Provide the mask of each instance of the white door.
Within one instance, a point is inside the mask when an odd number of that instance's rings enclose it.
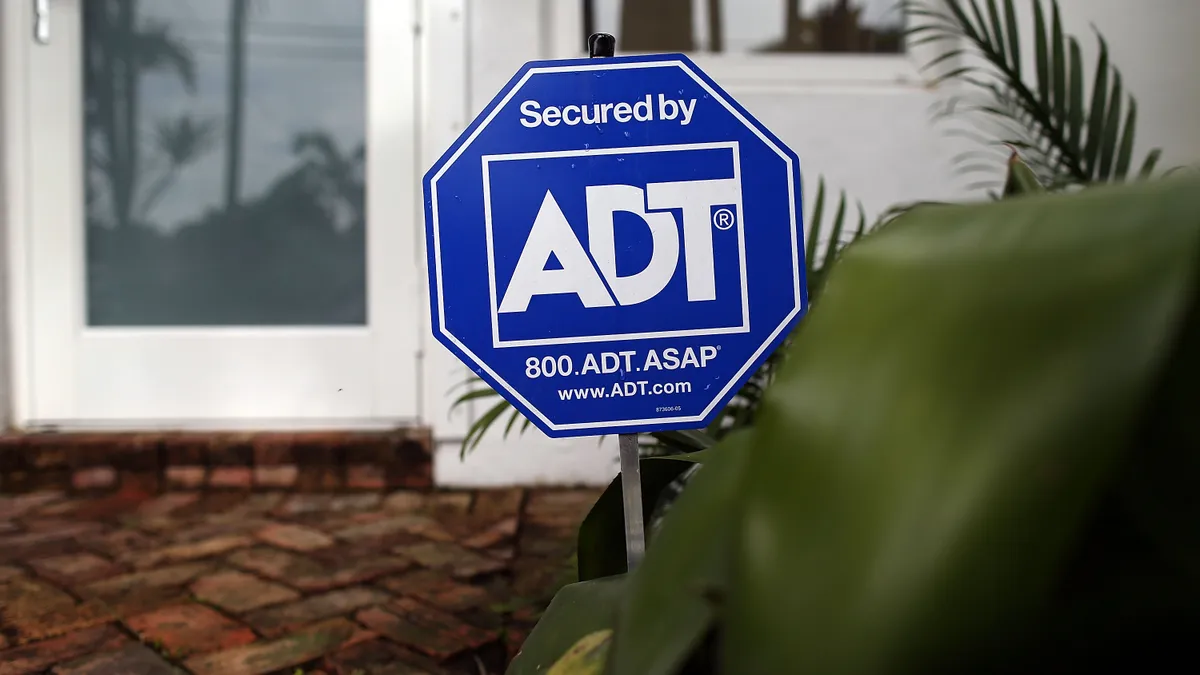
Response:
[[[274,428],[391,426],[416,419],[422,295],[416,257],[418,200],[414,2],[385,0],[5,0],[1,14],[7,86],[8,131],[25,141],[7,144],[22,175],[7,213],[20,217],[8,224],[17,421],[28,426]]]

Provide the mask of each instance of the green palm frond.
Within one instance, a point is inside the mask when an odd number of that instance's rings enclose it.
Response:
[[[992,141],[995,150],[1005,152],[1004,145],[1018,148],[1039,179],[1050,187],[1124,181],[1133,176],[1138,102],[1125,89],[1121,73],[1111,62],[1107,42],[1096,32],[1099,51],[1096,64],[1089,73],[1077,38],[1064,32],[1058,0],[1029,0],[1033,18],[1032,52],[1026,52],[1028,41],[1022,38],[1015,0],[942,0],[936,4],[907,0],[903,6],[910,19],[908,31],[914,42],[958,45],[929,60],[923,68],[931,71],[960,58],[962,64],[936,76],[933,83],[953,81],[964,85],[963,93],[950,99],[943,113],[959,119],[964,112],[999,138]],[[1153,172],[1162,152],[1153,148],[1138,164],[1136,178],[1145,178]],[[1023,72],[1025,52],[1033,55],[1033,72]],[[999,160],[992,167],[1005,165]]]
[[[851,216],[851,207],[845,192],[840,192],[831,217],[827,217],[826,208],[828,194],[825,181],[822,176],[818,181],[813,209],[804,223],[809,231],[806,244],[806,273],[810,303],[814,302],[823,286],[829,267],[839,256],[844,246],[859,238],[870,229],[861,202],[855,206],[856,217]],[[730,431],[750,424],[784,350],[780,348],[770,355],[739,391],[702,436],[668,432],[656,434],[653,451],[673,453],[702,449],[705,439],[718,439]],[[489,406],[470,426],[460,448],[461,457],[474,450],[493,426],[503,423],[503,439],[514,433],[524,433],[532,423],[480,378],[472,374],[467,381],[455,386],[466,389],[452,403],[451,410],[478,402]]]
[[[852,223],[847,222],[848,210],[848,200],[844,190],[840,192],[832,221],[825,227],[824,213],[826,198],[826,188],[824,176],[818,178],[817,192],[811,217],[806,221],[812,229],[806,244],[806,274],[810,300],[820,294],[830,264],[834,261],[844,246],[860,237],[867,229],[866,215],[861,202],[856,203],[857,219]],[[821,251],[822,238],[825,245]]]
[[[1002,193],[1002,198],[1008,198],[1045,192],[1045,188],[1040,181],[1033,170],[1021,159],[1017,150],[1013,148],[1008,165],[1008,173]]]

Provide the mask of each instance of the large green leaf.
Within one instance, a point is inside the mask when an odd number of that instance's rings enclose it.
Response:
[[[574,646],[586,637],[613,628],[617,611],[625,586],[625,577],[612,577],[568,585],[560,590],[529,636],[507,670],[507,675],[544,675]],[[598,644],[587,643],[593,648]]]
[[[626,573],[627,569],[625,542],[624,509],[622,497],[621,475],[617,475],[593,506],[581,525],[578,534],[578,579],[582,581]],[[643,521],[649,523],[653,510],[664,490],[693,464],[705,462],[708,450],[694,453],[643,458],[640,462],[643,508]]]
[[[664,521],[663,527],[641,566],[629,577],[627,598],[622,607],[614,639],[609,674],[636,673],[640,675],[668,675],[678,672],[708,631],[728,593],[728,570],[739,525],[739,506],[747,455],[745,431],[728,437],[714,449],[713,454],[679,498]]]
[[[724,625],[724,672],[745,675],[788,673],[865,674],[985,671],[1014,640],[1041,623],[1029,623],[1050,601],[1062,571],[1135,431],[1193,298],[1200,238],[1200,181],[1191,179],[971,206],[916,209],[846,254],[828,281],[823,300],[799,331],[786,366],[768,396],[749,442],[740,527]],[[623,624],[614,643],[615,660],[640,639]],[[671,518],[650,556],[670,556]],[[649,651],[662,636],[650,634],[637,646]]]

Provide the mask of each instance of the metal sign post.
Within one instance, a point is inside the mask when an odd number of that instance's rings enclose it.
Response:
[[[625,525],[625,531],[627,555],[627,567],[630,572],[640,563],[645,551],[645,534],[643,514],[643,504],[640,477],[640,460],[638,434],[619,434],[619,446]]]
[[[799,158],[684,54],[615,56],[615,37],[596,33],[588,39],[588,58],[531,62],[522,67],[424,176],[426,243],[433,336],[549,437],[619,435],[628,569],[640,564],[646,548],[638,444],[639,434],[707,427],[807,310]]]
[[[639,434],[619,434],[619,447],[627,556],[627,568],[630,572],[640,563],[645,551],[645,533],[640,476]],[[596,33],[589,36],[588,44],[589,58],[613,57],[615,53],[615,37],[606,33]]]

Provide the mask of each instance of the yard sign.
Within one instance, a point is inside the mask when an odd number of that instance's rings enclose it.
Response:
[[[435,337],[550,437],[619,434],[704,427],[711,421],[807,309],[798,157],[682,54],[526,63],[427,173],[424,184],[432,327]]]

